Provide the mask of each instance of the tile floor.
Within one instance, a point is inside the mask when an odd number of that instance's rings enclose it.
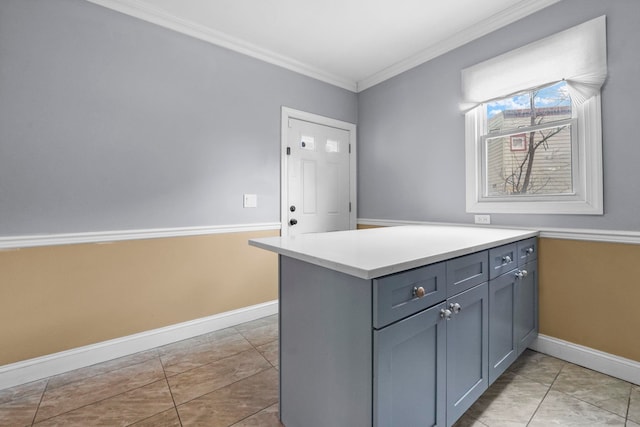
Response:
[[[237,326],[89,367],[0,391],[0,426],[151,426],[155,427],[204,426],[265,427],[278,426],[278,339],[277,316],[270,316]],[[528,350],[469,410],[456,425],[457,427],[534,426],[612,426],[640,427],[640,387]]]
[[[463,416],[454,426],[459,427],[486,427],[521,426],[538,427],[561,426],[605,426],[640,427],[640,387],[632,384],[534,351],[526,350],[522,355],[480,398]]]

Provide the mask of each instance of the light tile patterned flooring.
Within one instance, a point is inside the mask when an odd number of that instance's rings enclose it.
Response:
[[[463,416],[455,427],[493,427],[520,426],[539,427],[562,426],[605,426],[640,427],[640,387],[632,384],[534,351],[526,350],[522,355],[480,398]]]
[[[270,316],[247,323],[122,358],[0,391],[0,426],[151,426],[155,427],[206,426],[262,427],[281,426],[278,420],[278,337],[277,316]],[[640,387],[539,353],[527,351],[464,415],[455,427],[537,426],[613,426],[640,427]]]

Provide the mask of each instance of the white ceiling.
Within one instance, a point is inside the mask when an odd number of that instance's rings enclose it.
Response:
[[[367,88],[492,31],[561,0],[252,0],[88,0],[110,8],[266,61],[356,92]]]

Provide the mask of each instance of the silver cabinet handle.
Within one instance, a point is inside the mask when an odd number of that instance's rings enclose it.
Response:
[[[440,317],[448,321],[449,320],[450,320],[452,312],[450,310],[446,309],[441,309],[440,312]]]
[[[512,261],[511,257],[507,255],[502,258],[502,263],[505,264],[511,263]]]
[[[450,310],[455,314],[459,313],[462,309],[461,305],[458,303],[451,303],[449,306]]]
[[[528,274],[529,273],[525,270],[520,270],[516,272],[515,275],[517,279],[521,279],[527,276]]]
[[[423,287],[414,287],[412,293],[414,298],[421,298],[425,296],[425,291]]]
[[[534,249],[535,248],[531,247],[526,250],[526,254],[529,255],[533,254],[534,250]]]

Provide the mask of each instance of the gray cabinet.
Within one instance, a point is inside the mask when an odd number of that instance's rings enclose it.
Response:
[[[366,280],[281,255],[279,259],[280,267],[279,295],[280,399],[280,418],[285,427],[371,426],[373,411],[372,383],[373,361],[372,305],[371,280]]]
[[[397,427],[410,426],[451,426],[530,343],[537,334],[537,276],[535,239],[529,239],[369,280],[280,255],[280,418],[286,427],[355,426]]]
[[[517,244],[513,243],[495,248],[489,250],[490,279],[493,279],[516,268],[518,265],[518,257]]]
[[[518,261],[516,305],[515,312],[515,325],[516,339],[518,355],[522,353],[532,342],[536,337],[538,333],[538,280],[537,257],[538,250],[536,237],[517,242]]]
[[[538,331],[538,281],[537,262],[534,260],[523,265],[518,274],[515,315],[515,326],[517,350],[519,356],[532,342],[536,338]]]
[[[489,271],[487,251],[481,251],[449,260],[446,263],[447,285],[447,297],[455,295],[463,291],[479,284],[487,281],[489,277],[488,271]]]
[[[489,320],[490,327],[489,340],[489,384],[493,383],[518,357],[515,327],[516,319],[515,315],[516,311],[517,279],[515,274],[518,269],[513,269],[507,273],[501,275],[489,282],[489,303],[490,307]]]
[[[437,426],[452,425],[488,387],[488,289],[487,280],[489,276],[487,250],[443,262],[374,280],[374,325],[382,328],[374,331],[374,426]],[[388,326],[388,321],[394,321],[399,310],[406,310],[409,303],[415,307],[436,295],[443,301],[445,276],[447,298],[445,302]],[[420,283],[426,289],[416,298],[415,290]]]
[[[452,425],[480,396],[488,388],[488,286],[485,282],[448,299],[447,304],[451,313],[450,318],[446,323],[447,331],[447,381],[446,385],[447,407],[447,426]]]
[[[380,427],[397,426],[443,426],[445,421],[445,401],[441,398],[446,392],[445,374],[446,358],[446,322],[439,315],[446,305],[442,303],[382,329],[374,331],[374,416],[374,426]]]
[[[534,340],[538,332],[537,240],[533,238],[489,250],[490,267],[489,300],[489,384],[493,383]]]
[[[446,288],[445,263],[441,262],[375,279],[373,279],[373,328],[381,328],[393,322],[406,317],[443,301],[446,297]]]
[[[530,261],[537,260],[537,238],[531,238],[517,242],[518,266],[522,266]]]

